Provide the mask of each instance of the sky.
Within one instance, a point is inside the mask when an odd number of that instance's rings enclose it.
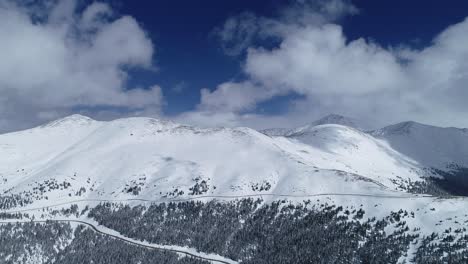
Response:
[[[328,114],[340,114],[360,120],[367,127],[377,127],[409,120],[440,126],[468,127],[468,19],[468,2],[461,0],[442,1],[302,0],[225,0],[183,1],[179,0],[139,1],[112,0],[106,1],[71,0],[0,0],[0,133],[27,128],[71,114],[78,113],[102,120],[131,116],[150,116],[200,126],[246,126],[254,128],[291,127],[306,124]]]

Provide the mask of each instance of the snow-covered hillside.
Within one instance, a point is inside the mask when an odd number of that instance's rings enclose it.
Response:
[[[335,114],[331,114],[312,122],[309,124],[296,128],[289,129],[285,128],[273,128],[261,130],[261,132],[267,135],[272,136],[287,136],[293,134],[304,133],[313,128],[317,126],[322,125],[332,124],[346,126],[352,128],[358,129],[359,130],[363,130],[363,126],[359,125],[359,121],[358,121],[353,118],[347,117],[340,115]]]
[[[412,158],[420,164],[427,167],[432,167],[440,169],[446,169],[455,164],[462,167],[468,167],[468,129],[450,128],[444,128],[426,125],[414,122],[405,122],[393,125],[371,132],[375,137],[384,139],[396,150],[405,155]]]
[[[292,148],[296,146],[307,146],[307,148],[303,147],[306,151],[297,150],[298,155],[308,162],[312,163],[321,168],[337,169],[363,175],[380,183],[386,186],[392,186],[395,184],[403,184],[403,182],[409,180],[412,182],[423,181],[422,177],[427,176],[427,172],[415,161],[391,148],[387,142],[375,138],[370,135],[350,127],[339,125],[318,125],[320,126],[311,127],[306,130],[298,130],[284,138],[280,137],[276,139],[281,142],[293,142],[288,147]]]
[[[452,171],[468,168],[468,129],[454,128],[453,127],[445,128],[426,125],[411,121],[390,125],[383,128],[371,131],[366,131],[359,126],[357,121],[351,118],[338,115],[330,115],[301,127],[289,129],[281,128],[275,128],[263,130],[260,132],[273,137],[281,137],[294,138],[307,144],[312,145],[317,145],[317,135],[318,127],[325,125],[340,125],[348,128],[364,132],[363,135],[375,143],[389,150],[387,154],[394,153],[418,167],[427,170],[434,169],[446,171]],[[333,149],[344,147],[347,143],[345,141],[334,145]],[[363,151],[363,153],[355,154],[364,157],[371,153],[368,151]],[[336,131],[331,132],[326,134],[331,137]],[[338,142],[342,139],[338,137]]]
[[[248,128],[218,128],[204,129],[148,118],[131,118],[100,122],[77,114],[30,130],[0,135],[0,187],[3,195],[20,195],[33,201],[62,200],[81,198],[126,199],[134,198],[150,200],[204,196],[239,196],[265,194],[300,196],[327,194],[406,195],[408,184],[425,181],[425,177],[434,175],[426,169],[436,159],[423,159],[413,153],[428,153],[427,148],[420,151],[402,148],[409,142],[416,142],[415,147],[428,148],[427,141],[413,139],[419,136],[429,137],[433,136],[423,129],[407,139],[398,141],[392,140],[407,135],[388,128],[369,134],[354,128],[338,124],[318,124],[291,130],[284,136],[269,136]],[[453,147],[447,147],[453,156],[444,155],[437,158],[459,162],[466,161],[464,154],[468,148],[461,145],[459,151]],[[466,131],[450,129],[447,136],[454,139],[466,137]],[[434,148],[444,145],[441,137]],[[404,142],[398,146],[393,142]]]
[[[314,147],[290,140],[273,138],[248,128],[230,129],[226,128],[202,129],[149,118],[135,118],[121,119],[108,122],[98,122],[82,116],[75,115],[36,128],[0,136],[1,163],[0,172],[2,192],[6,194],[19,194],[35,200],[64,200],[79,197],[98,198],[131,198],[154,199],[166,197],[187,197],[199,195],[240,195],[266,193],[275,194],[301,195],[321,193],[384,193],[397,189],[394,185],[376,174],[371,166],[366,166],[359,161],[336,160],[325,145]],[[406,174],[416,177],[406,166],[402,171],[394,172],[402,176]],[[389,173],[386,177],[395,177]]]
[[[462,129],[431,127],[411,122],[399,124],[368,133],[349,126],[323,122],[270,135],[247,128],[215,128],[205,129],[149,118],[127,118],[102,123],[77,114],[32,129],[0,135],[0,203],[6,217],[25,212],[28,219],[57,220],[57,209],[64,213],[73,206],[76,214],[96,207],[100,202],[121,203],[144,207],[159,202],[177,201],[183,203],[182,207],[196,205],[185,203],[194,199],[204,201],[237,199],[234,204],[242,199],[256,197],[266,204],[280,200],[290,208],[286,200],[325,210],[335,208],[356,221],[362,217],[379,219],[387,223],[384,232],[392,236],[400,232],[412,236],[408,248],[404,248],[399,263],[410,260],[426,238],[434,232],[441,234],[440,239],[435,237],[431,241],[443,243],[448,236],[461,241],[464,235],[464,225],[468,220],[468,200],[462,197],[426,195],[433,184],[427,176],[444,177],[432,168],[443,168],[448,164],[456,164],[460,167],[466,166],[467,131]],[[84,213],[82,221],[95,221]]]

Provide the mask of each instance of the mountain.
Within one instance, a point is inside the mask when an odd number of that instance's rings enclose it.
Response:
[[[426,125],[410,121],[388,126],[378,130],[370,132],[374,137],[384,140],[394,149],[400,153],[411,158],[417,163],[419,167],[436,172],[441,178],[435,179],[440,187],[453,194],[462,195],[468,195],[468,130],[457,128],[444,128]]]
[[[0,135],[0,148],[1,152],[0,176],[2,192],[31,198],[35,201],[72,199],[78,197],[122,199],[136,197],[144,199],[152,199],[172,197],[188,197],[196,195],[241,195],[263,193],[302,195],[318,193],[352,192],[383,193],[398,189],[396,175],[416,180],[420,179],[418,173],[409,171],[418,169],[402,158],[389,156],[391,163],[379,163],[370,166],[361,159],[350,159],[355,144],[365,144],[373,139],[364,137],[361,132],[349,129],[350,135],[342,132],[346,127],[329,128],[337,131],[335,137],[321,138],[323,142],[315,146],[303,144],[295,140],[272,138],[248,128],[223,128],[203,129],[150,118],[134,118],[120,119],[108,122],[99,122],[86,117],[75,115],[28,130]],[[402,167],[389,166],[396,158]]]
[[[313,122],[310,126],[315,126],[328,124],[332,124],[341,125],[358,129],[360,129],[360,125],[358,125],[358,121],[353,118],[347,117],[340,115],[335,114],[331,114]]]
[[[322,125],[331,124],[341,125],[357,129],[362,130],[362,126],[358,125],[358,121],[352,118],[347,117],[335,114],[330,114],[309,124],[296,128],[291,129],[283,128],[273,128],[261,130],[261,132],[267,135],[272,136],[287,136],[291,134],[303,133],[311,129],[316,126]]]
[[[260,132],[266,135],[273,137],[280,136],[284,136],[290,133],[291,129],[285,128],[269,128],[271,129],[266,129],[260,130]]]
[[[280,142],[285,141],[294,143],[295,145],[306,146],[307,155],[302,155],[303,159],[316,165],[321,168],[336,169],[347,171],[368,177],[386,186],[396,189],[404,185],[403,181],[419,182],[424,181],[423,177],[429,176],[418,164],[409,157],[402,154],[391,148],[385,141],[374,138],[373,136],[353,128],[340,125],[328,124],[309,127],[306,129],[298,129],[293,132],[288,134],[285,138],[276,138]]]
[[[277,263],[346,263],[350,260],[360,263],[464,263],[468,255],[465,226],[468,221],[468,201],[456,187],[464,187],[462,167],[466,165],[466,129],[440,128],[407,122],[368,132],[342,124],[350,122],[339,118],[329,118],[308,126],[289,130],[281,136],[270,136],[248,128],[200,128],[152,118],[126,118],[105,122],[78,115],[73,115],[32,129],[0,135],[0,236],[7,242],[0,244],[0,263],[81,263],[85,260],[96,263],[128,263],[137,260],[142,263]],[[459,173],[456,178],[452,173],[456,167]]]
[[[468,130],[456,128],[444,128],[427,125],[409,121],[411,122],[404,122],[382,128],[370,133],[375,137],[384,139],[396,150],[410,157],[415,160],[420,164],[427,167],[435,167],[443,170],[452,164],[456,164],[463,167],[468,167]]]
[[[307,125],[292,129],[277,129],[263,130],[262,133],[274,137],[285,137],[291,140],[293,139],[308,145],[322,149],[331,148],[336,157],[342,157],[344,152],[349,154],[342,162],[348,164],[352,160],[372,160],[365,166],[373,168],[377,175],[397,175],[398,180],[401,184],[401,177],[410,182],[417,181],[427,181],[434,182],[445,191],[455,194],[462,195],[468,194],[468,130],[457,128],[444,128],[426,125],[411,121],[395,124],[376,130],[363,132],[352,119],[337,115],[330,115]],[[387,167],[405,168],[405,164],[410,164],[410,177],[407,172],[403,177],[396,170],[386,171],[381,169]],[[387,181],[395,182],[394,178],[386,177]],[[349,167],[357,168],[355,163]],[[347,135],[356,134],[356,136],[348,137]],[[350,151],[353,144],[355,151]],[[366,140],[357,139],[364,136]],[[385,161],[378,164],[374,161]],[[378,180],[384,184],[386,180]],[[351,137],[353,141],[358,143],[349,142]],[[322,129],[328,132],[321,133]],[[371,178],[380,177],[375,175]]]
[[[10,195],[20,195],[36,202],[51,199],[73,199],[77,197],[120,199],[134,198],[157,199],[203,195],[222,196],[240,196],[257,194],[308,195],[323,193],[375,193],[384,194],[399,192],[400,196],[422,184],[427,184],[428,177],[442,177],[431,168],[441,168],[442,164],[456,164],[466,166],[468,149],[466,131],[458,129],[443,129],[412,123],[403,123],[368,133],[340,124],[325,124],[333,121],[350,124],[350,120],[337,116],[330,116],[320,120],[311,125],[289,130],[283,137],[271,137],[248,128],[213,128],[205,129],[149,118],[128,118],[105,122],[98,121],[79,115],[74,115],[28,130],[0,135],[0,169],[1,191]]]

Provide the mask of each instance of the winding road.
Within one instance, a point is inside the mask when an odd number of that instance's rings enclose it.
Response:
[[[363,197],[368,197],[388,199],[411,199],[434,198],[442,198],[437,196],[425,195],[379,195],[351,193],[318,193],[320,194],[298,195],[268,194],[232,195],[212,195],[183,198],[169,198],[156,200],[138,199],[84,199],[72,200],[63,202],[40,207],[28,208],[13,210],[2,210],[0,213],[14,214],[53,208],[72,204],[96,202],[109,202],[113,203],[122,202],[135,202],[152,203],[175,202],[180,202],[205,199],[235,199],[259,197],[296,198],[304,198],[304,199],[323,196],[340,196]],[[214,263],[219,263],[232,264],[237,262],[218,255],[202,253],[195,250],[176,246],[159,245],[137,240],[123,236],[116,231],[82,219],[58,219],[36,220],[26,220],[10,219],[8,220],[0,220],[0,224],[11,223],[25,223],[30,222],[47,223],[47,221],[56,222],[62,222],[82,224],[87,226],[96,232],[130,244],[156,250],[166,251],[184,255]],[[451,198],[460,198],[458,197],[448,197]]]
[[[0,220],[0,224],[16,223],[32,223],[30,222],[39,223],[57,222],[62,223],[75,223],[84,225],[88,227],[95,232],[112,238],[130,244],[150,249],[181,254],[197,259],[208,261],[212,263],[233,264],[237,264],[238,262],[223,257],[218,255],[202,253],[197,251],[193,249],[186,249],[182,247],[176,246],[158,245],[145,242],[133,239],[123,236],[112,230],[104,227],[93,224],[84,220],[74,219],[59,219],[37,220],[22,220],[10,219],[8,220]]]

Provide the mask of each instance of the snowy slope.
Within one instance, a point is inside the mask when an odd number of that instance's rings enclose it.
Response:
[[[0,154],[4,162],[0,163],[1,191],[10,194],[22,194],[37,200],[62,200],[76,197],[107,198],[131,198],[156,199],[160,197],[185,197],[197,195],[239,195],[267,193],[299,195],[321,193],[384,193],[396,189],[388,180],[383,184],[367,169],[355,170],[346,163],[338,167],[326,148],[318,155],[310,146],[288,140],[272,138],[248,128],[229,129],[225,128],[203,129],[147,118],[135,118],[121,119],[109,122],[98,122],[82,116],[72,116],[34,129],[4,135],[0,135]]]
[[[434,171],[430,172],[431,169],[436,169],[453,172],[468,168],[468,129],[452,128],[444,128],[426,125],[410,121],[388,126],[377,130],[364,132],[353,119],[337,115],[329,115],[308,125],[291,129],[271,129],[263,130],[262,133],[274,137],[285,137],[291,139],[296,139],[301,142],[321,149],[329,147],[336,153],[348,153],[347,160],[372,157],[370,164],[379,160],[385,162],[378,164],[386,166],[392,164],[399,168],[406,167],[416,172],[416,177],[409,176],[408,178],[413,180],[424,174],[424,176],[436,176]],[[347,127],[340,129],[336,127],[332,129],[321,127],[325,125],[335,125]],[[383,155],[373,155],[377,151]],[[349,151],[353,148],[360,151]],[[365,136],[366,140],[358,139]],[[378,173],[387,174],[379,170]],[[348,133],[342,133],[345,129]],[[339,133],[345,137],[339,137]],[[319,130],[327,130],[322,132]],[[354,132],[355,136],[351,136]]]
[[[43,206],[58,208],[76,203],[83,209],[87,205],[94,205],[103,200],[124,201],[135,199],[162,201],[172,198],[183,200],[195,198],[211,199],[216,198],[226,199],[257,195],[267,201],[287,198],[293,201],[312,200],[318,204],[332,204],[352,209],[364,208],[367,217],[383,218],[400,210],[411,212],[401,219],[408,224],[410,232],[426,235],[436,232],[442,234],[447,228],[462,229],[468,220],[468,200],[461,197],[433,197],[406,193],[402,186],[408,182],[425,181],[424,177],[432,175],[426,168],[446,168],[447,164],[468,165],[468,131],[464,129],[432,127],[412,122],[401,123],[368,133],[342,124],[332,124],[328,121],[267,135],[248,128],[219,128],[205,129],[149,118],[131,118],[100,122],[77,114],[30,130],[0,135],[0,197],[17,194],[31,199],[34,203],[26,206],[27,212],[39,217],[44,213]],[[384,231],[389,234],[399,227],[396,221]],[[11,208],[12,213],[19,208]]]
[[[320,119],[315,121],[310,124],[298,129],[299,130],[307,130],[307,128],[310,128],[316,126],[330,124],[341,125],[361,130],[361,125],[359,125],[359,121],[353,118],[347,117],[340,115],[334,114],[330,114]],[[300,131],[295,131],[298,132]]]
[[[456,164],[462,167],[468,167],[468,130],[456,128],[444,128],[426,125],[414,122],[404,122],[398,124],[392,125],[376,131],[372,132],[375,137],[383,139],[389,142],[392,147],[401,153],[412,158],[425,167],[432,167],[440,169],[446,169],[448,164]]]
[[[370,135],[353,128],[340,125],[318,125],[320,126],[310,127],[306,130],[298,130],[294,133],[291,133],[285,138],[278,137],[279,142],[293,142],[292,148],[301,144],[304,151],[297,151],[302,158],[308,162],[310,162],[321,168],[337,169],[363,175],[380,183],[386,186],[393,186],[396,182],[400,182],[404,180],[419,181],[423,181],[422,177],[427,176],[427,172],[423,171],[417,162],[391,148],[387,142],[375,138]]]
[[[314,125],[291,130],[285,137],[268,136],[248,128],[219,128],[203,129],[150,118],[134,118],[120,119],[103,123],[80,115],[74,115],[33,129],[0,135],[0,191],[6,195],[19,194],[35,200],[63,200],[80,198],[125,199],[135,198],[153,200],[178,197],[215,196],[240,196],[262,194],[291,195],[296,196],[328,193],[351,194],[405,195],[405,183],[425,181],[423,177],[430,176],[423,161],[434,162],[434,160],[421,160],[413,152],[397,151],[399,146],[394,144],[389,135],[398,135],[394,130],[386,129],[374,133],[378,138],[354,128],[335,124]],[[466,149],[462,145],[459,151],[446,158],[461,163]],[[463,130],[449,130],[463,139]],[[422,141],[417,147],[426,147]]]
[[[340,115],[334,114],[330,114],[309,124],[296,128],[289,129],[285,128],[273,128],[261,130],[261,132],[267,135],[272,136],[287,136],[292,134],[303,133],[317,126],[322,125],[332,124],[341,125],[353,128],[360,130],[363,130],[362,126],[358,124],[359,122],[353,118],[347,117]]]

